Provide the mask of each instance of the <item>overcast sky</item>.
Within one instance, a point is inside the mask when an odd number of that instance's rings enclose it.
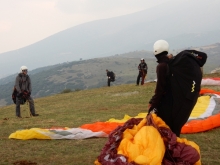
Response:
[[[49,36],[61,31],[83,23],[95,20],[109,18],[117,16],[124,15],[132,13],[156,6],[156,5],[170,1],[171,0],[102,0],[0,0],[0,53],[1,53],[21,48],[41,40]]]

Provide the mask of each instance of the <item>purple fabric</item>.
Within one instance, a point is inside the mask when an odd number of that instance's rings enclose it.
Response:
[[[181,143],[177,142],[177,138],[176,136],[170,129],[162,127],[157,127],[154,122],[151,114],[147,116],[147,125],[150,125],[155,127],[160,133],[164,140],[165,148],[166,146],[166,151],[163,160],[162,165],[192,165],[196,163],[200,158],[200,156],[196,149],[189,145],[184,144],[186,143]],[[132,129],[134,125],[138,125],[142,119],[140,118],[132,118],[129,120],[122,126],[117,127],[115,130],[110,133],[108,142],[106,143],[99,156],[98,157],[98,161],[103,165],[136,165],[136,163],[132,162],[129,163],[127,158],[123,155],[119,154],[117,154],[117,149],[122,139],[123,135],[123,133],[127,128]]]
[[[108,142],[106,143],[99,156],[98,157],[98,161],[103,165],[136,165],[136,164],[131,162],[131,163],[128,162],[126,157],[123,155],[117,154],[117,149],[122,139],[123,135],[123,133],[127,128],[132,129],[134,125],[138,125],[142,119],[140,118],[132,118],[126,122],[123,126],[118,126],[115,130],[110,133]]]
[[[177,138],[176,136],[170,129],[166,128],[159,128],[159,132],[162,134],[160,135],[166,139],[165,142],[166,151],[165,155],[163,159],[163,165],[170,165],[171,161],[173,164],[182,165],[192,165],[196,163],[200,158],[200,156],[197,150],[191,146],[184,143],[181,143],[177,142]]]

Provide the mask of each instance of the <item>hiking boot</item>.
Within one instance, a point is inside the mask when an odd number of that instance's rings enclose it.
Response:
[[[35,117],[40,115],[39,114],[34,114],[31,116]]]

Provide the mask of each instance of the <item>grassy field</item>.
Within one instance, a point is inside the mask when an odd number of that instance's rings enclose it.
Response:
[[[81,126],[82,124],[93,123],[99,121],[106,121],[111,118],[122,119],[126,113],[131,116],[135,116],[139,113],[147,111],[148,102],[153,93],[155,87],[155,83],[149,83],[143,86],[136,86],[133,84],[99,88],[55,95],[48,97],[36,99],[35,102],[36,112],[40,114],[40,117],[26,118],[27,114],[27,105],[22,105],[21,110],[23,118],[19,119],[15,117],[15,106],[13,105],[7,106],[0,108],[0,125],[1,129],[0,136],[0,144],[1,148],[0,153],[0,165],[8,165],[13,164],[22,165],[18,162],[29,162],[29,164],[46,165],[92,165],[107,141],[107,138],[93,138],[81,140],[18,140],[8,139],[9,135],[19,129],[40,128],[49,128],[54,126],[75,128]],[[220,144],[219,140],[220,134],[220,127],[206,132],[180,136],[184,137],[197,143],[200,147],[203,165],[215,165],[220,164]],[[220,90],[217,86],[215,89]]]

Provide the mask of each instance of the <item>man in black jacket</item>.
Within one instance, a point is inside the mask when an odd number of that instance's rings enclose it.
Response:
[[[172,123],[172,103],[173,105],[172,99],[172,95],[170,86],[168,78],[168,65],[169,59],[167,55],[168,55],[169,45],[166,41],[162,40],[158,40],[154,45],[154,54],[157,60],[158,64],[156,68],[157,79],[156,88],[154,94],[151,99],[148,106],[150,112],[154,110],[155,110],[158,116],[170,127],[171,127]]]
[[[31,95],[32,88],[31,85],[31,80],[27,73],[28,72],[28,68],[26,66],[22,66],[20,69],[20,73],[17,76],[15,82],[15,88],[17,92],[16,101],[16,116],[20,118],[21,118],[20,111],[20,104],[24,104],[24,102],[27,100],[29,103],[30,112],[32,116],[39,116],[39,114],[35,114],[35,110],[34,101],[30,95]],[[25,99],[25,101],[23,100]]]
[[[115,75],[112,71],[108,71],[108,69],[106,69],[107,77],[108,81],[107,79],[107,84],[110,88],[110,82],[114,82],[115,80]]]
[[[164,121],[177,136],[180,136],[182,126],[186,123],[191,113],[199,95],[201,81],[202,79],[202,73],[200,68],[205,64],[207,56],[205,53],[200,52],[192,50],[186,50],[181,52],[173,58],[172,55],[168,55],[169,45],[165,40],[158,40],[154,45],[154,54],[157,59],[158,64],[156,69],[157,77],[157,82],[155,92],[149,103],[148,110],[149,113],[153,111]]]
[[[144,83],[145,78],[147,74],[147,70],[148,68],[146,63],[145,62],[144,58],[141,58],[141,62],[138,66],[139,73],[137,77],[136,85],[138,86],[140,81],[141,76],[142,78],[141,85],[145,84]]]

